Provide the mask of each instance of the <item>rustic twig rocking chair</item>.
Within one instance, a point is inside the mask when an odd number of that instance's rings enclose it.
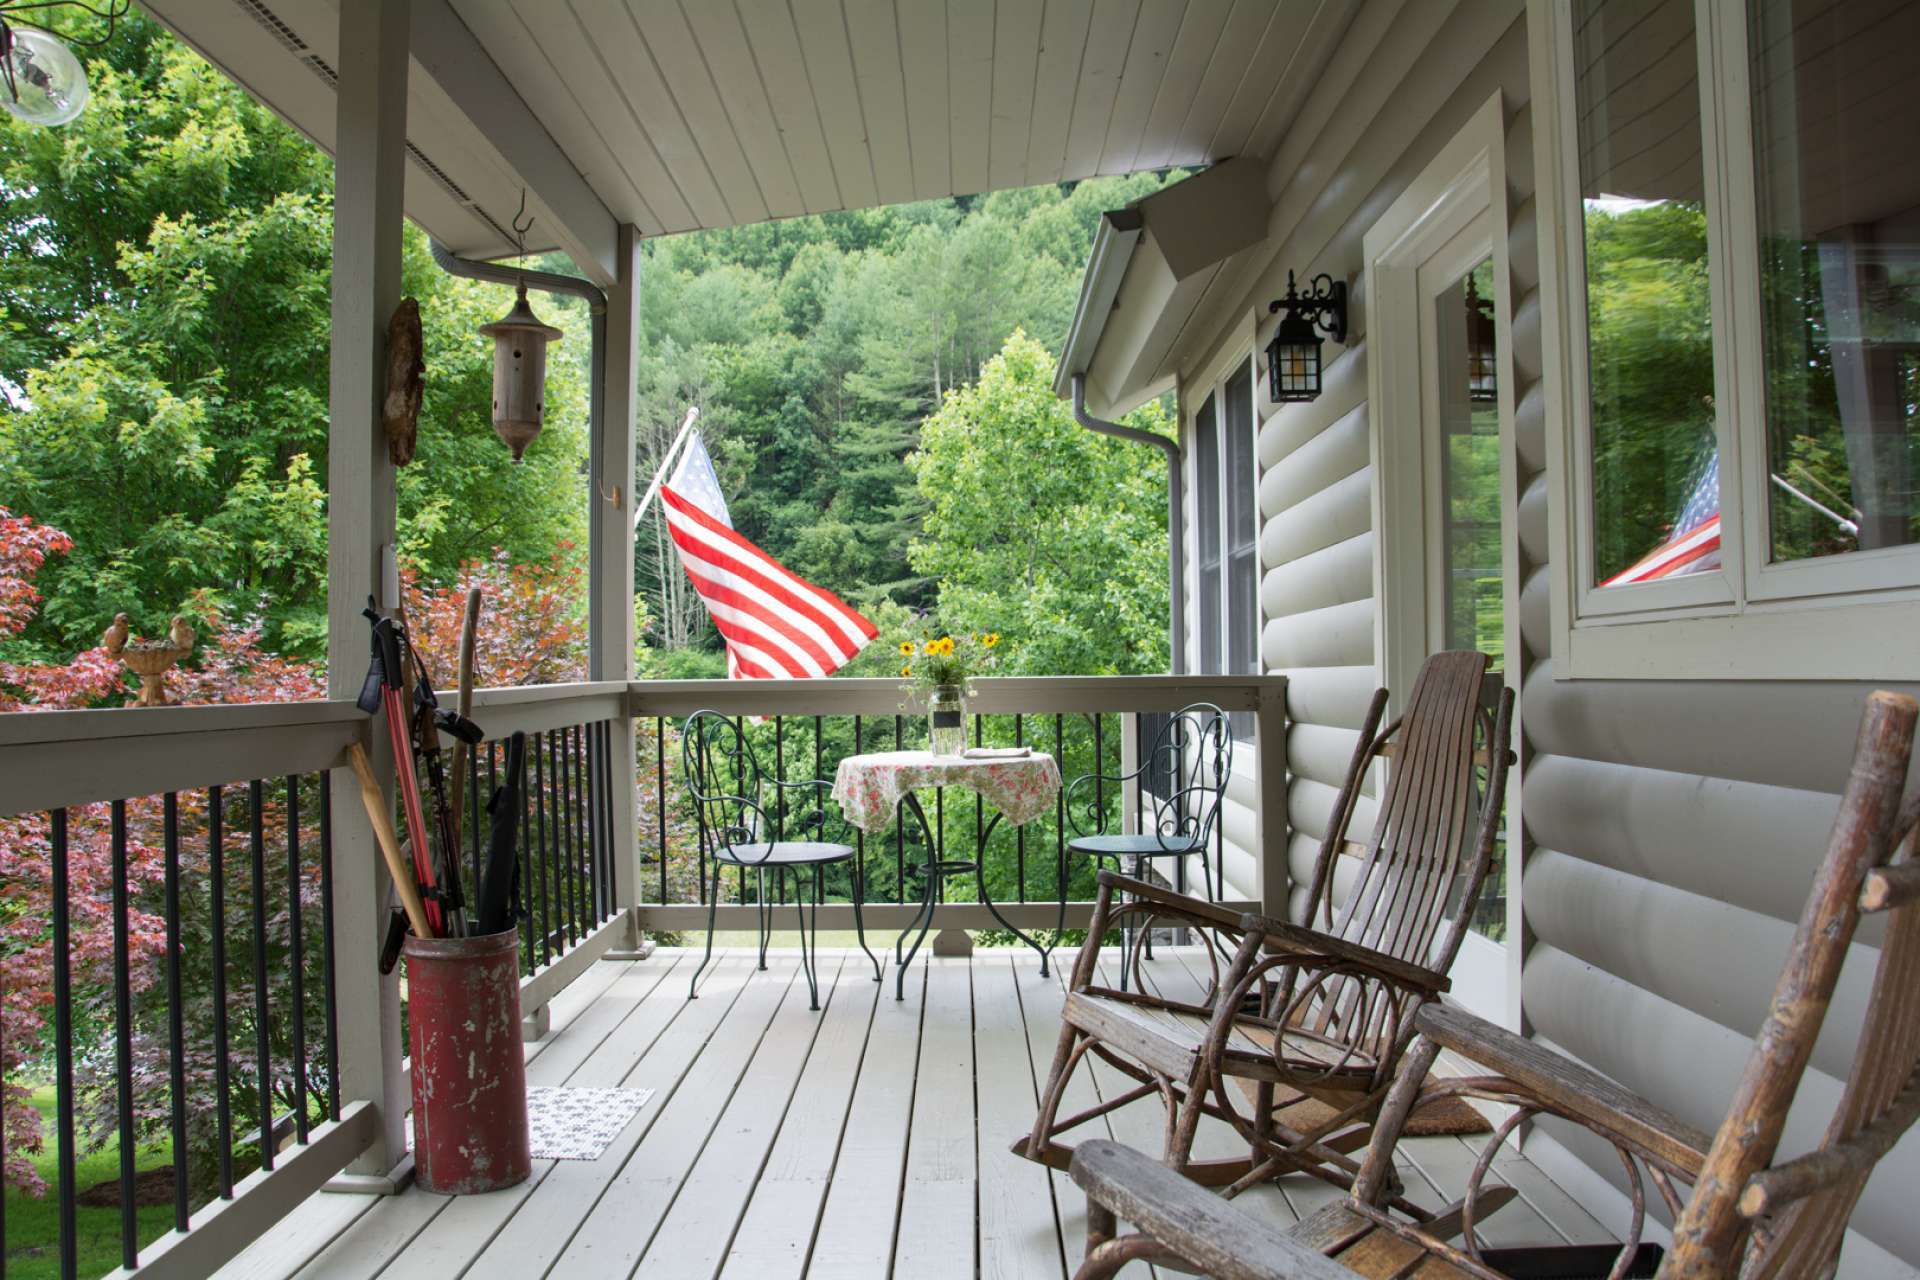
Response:
[[[1899,807],[1917,720],[1913,699],[1883,692],[1870,698],[1830,841],[1732,1106],[1715,1136],[1700,1132],[1591,1071],[1456,1009],[1430,1003],[1415,1016],[1422,1038],[1404,1058],[1351,1195],[1286,1231],[1202,1190],[1146,1156],[1109,1142],[1083,1143],[1072,1164],[1073,1178],[1089,1193],[1088,1252],[1080,1280],[1105,1278],[1136,1257],[1164,1261],[1234,1280],[1343,1280],[1407,1276],[1506,1280],[1516,1252],[1532,1254],[1530,1275],[1622,1277],[1657,1274],[1663,1280],[1821,1280],[1834,1276],[1848,1220],[1876,1163],[1920,1116],[1920,862],[1913,854],[1920,803]],[[1616,1149],[1628,1170],[1633,1211],[1625,1245],[1554,1250],[1553,1270],[1540,1270],[1543,1252],[1483,1249],[1474,1228],[1514,1192],[1482,1185],[1493,1158],[1514,1128],[1536,1114],[1556,1116],[1589,1129]],[[1384,1207],[1395,1141],[1416,1102],[1435,1096],[1473,1097],[1510,1108],[1469,1178],[1464,1201],[1422,1222],[1405,1222]],[[1847,1086],[1819,1148],[1776,1165],[1775,1152],[1862,912],[1890,917]],[[1676,1221],[1670,1251],[1640,1244],[1649,1180]],[[1488,1070],[1484,1076],[1427,1079],[1428,1068],[1443,1047]],[[1141,1233],[1115,1238],[1116,1216],[1139,1225]],[[1684,1203],[1673,1186],[1676,1180],[1694,1187]]]
[[[1309,899],[1308,923],[1325,916],[1326,933],[1225,909],[1103,872],[1090,932],[1071,979],[1057,1051],[1033,1128],[1013,1150],[1060,1168],[1073,1154],[1057,1135],[1135,1100],[1156,1094],[1167,1108],[1165,1161],[1171,1168],[1228,1193],[1298,1168],[1346,1187],[1359,1170],[1348,1153],[1365,1144],[1368,1123],[1385,1096],[1399,1058],[1414,1036],[1412,1012],[1441,992],[1490,862],[1504,796],[1512,695],[1503,688],[1494,714],[1481,701],[1487,658],[1474,652],[1448,652],[1426,660],[1403,717],[1379,732],[1387,691],[1375,694],[1318,860]],[[1216,946],[1207,949],[1213,979],[1206,1004],[1187,1004],[1152,996],[1140,970],[1140,942],[1155,924],[1193,927],[1216,935],[1230,959],[1223,975]],[[1067,1080],[1090,1051],[1139,1084],[1066,1120],[1056,1116]],[[1103,931],[1133,923],[1132,991],[1099,985],[1095,975]],[[1245,1158],[1195,1161],[1190,1152],[1202,1114],[1230,1121],[1250,1145]],[[1348,839],[1365,774],[1380,756],[1393,761],[1369,840]],[[1332,904],[1335,861],[1355,856],[1360,864],[1336,920]],[[1242,1085],[1253,1097],[1249,1113],[1232,1099]],[[1477,764],[1488,771],[1483,793],[1475,786]]]

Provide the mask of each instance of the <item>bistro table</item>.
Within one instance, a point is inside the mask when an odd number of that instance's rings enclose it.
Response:
[[[938,756],[926,751],[895,751],[847,756],[840,761],[831,795],[852,824],[871,836],[885,832],[902,806],[917,820],[925,837],[924,888],[919,910],[896,941],[896,999],[904,999],[904,974],[928,933],[946,876],[976,872],[982,901],[997,921],[1041,955],[1042,975],[1047,973],[1048,949],[1006,920],[988,894],[983,866],[986,842],[1002,818],[1019,827],[1053,807],[1063,779],[1053,756],[1032,750],[1020,755]],[[920,788],[957,785],[977,793],[994,808],[993,818],[980,830],[973,859],[945,859],[916,793]],[[902,960],[901,947],[917,927],[918,935]]]

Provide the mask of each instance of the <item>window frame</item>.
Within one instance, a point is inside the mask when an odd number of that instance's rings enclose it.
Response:
[[[1915,666],[1910,647],[1896,638],[1920,623],[1920,545],[1769,563],[1766,391],[1747,4],[1694,0],[1714,367],[1715,421],[1720,460],[1722,568],[1716,572],[1611,588],[1595,584],[1591,406],[1587,348],[1584,224],[1579,178],[1572,11],[1558,0],[1528,0],[1541,279],[1541,324],[1549,495],[1551,616],[1556,678],[1712,679],[1716,678],[1911,679]]]
[[[1252,606],[1254,675],[1265,669],[1260,639],[1265,617],[1259,591],[1264,567],[1258,546],[1263,522],[1259,506],[1260,369],[1253,350],[1253,324],[1249,320],[1217,356],[1191,379],[1183,379],[1181,387],[1187,440],[1196,446],[1187,449],[1193,537],[1188,597],[1193,611],[1188,628],[1195,673],[1226,674],[1233,621],[1230,569],[1235,549],[1229,527],[1229,459],[1227,387],[1243,364],[1251,384],[1249,419],[1254,475],[1250,477],[1248,494],[1253,518],[1254,577]],[[1219,586],[1215,653],[1208,654],[1202,642],[1208,625],[1202,615],[1203,573],[1215,572]],[[1209,402],[1214,405],[1215,465],[1212,477],[1202,476],[1197,445],[1199,416]],[[1219,549],[1218,563],[1209,570],[1202,563],[1200,531],[1208,481],[1214,495],[1214,529]]]

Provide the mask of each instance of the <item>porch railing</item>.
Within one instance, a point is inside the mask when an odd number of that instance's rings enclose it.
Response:
[[[60,1275],[78,1275],[78,1156],[91,1144],[117,1155],[119,1262],[148,1276],[206,1276],[329,1182],[377,1188],[395,1160],[407,1093],[396,986],[379,981],[374,964],[387,905],[373,896],[377,867],[344,748],[377,737],[352,704],[330,702],[0,715],[0,816],[15,847],[43,860],[43,932],[10,903],[0,953],[10,983],[45,978],[46,1026],[10,1050],[0,1087],[49,1088]],[[613,682],[480,691],[473,714],[489,735],[469,765],[461,874],[470,881],[490,824],[484,806],[515,730],[529,734],[529,789],[521,823],[521,1001],[538,1034],[545,1005],[596,959],[652,930],[704,929],[706,894],[721,894],[720,928],[752,928],[752,887],[701,864],[679,772],[678,725],[695,710],[713,709],[748,720],[785,777],[827,777],[848,752],[922,745],[926,729],[892,679],[812,682]],[[1274,912],[1285,908],[1284,681],[1277,677],[1006,678],[979,682],[969,738],[986,744],[1028,742],[1060,755],[1064,774],[1130,771],[1144,744],[1144,717],[1203,699],[1254,717],[1256,733],[1225,840],[1252,851],[1258,897]],[[1064,882],[1068,929],[1086,923],[1091,870],[1062,855],[1072,827],[1060,806],[1023,828],[992,831],[982,881],[951,880],[933,921],[937,928],[994,929],[983,888],[1022,930],[1053,928]],[[919,837],[895,828],[855,840],[874,875],[867,923],[874,931],[902,928],[917,909]],[[927,797],[937,841],[970,846],[991,818],[969,793]],[[146,1241],[132,1207],[145,1178],[170,1177],[171,1231]],[[1123,828],[1137,820],[1139,796],[1096,794],[1092,809]],[[823,908],[821,929],[852,927],[845,901]]]
[[[359,803],[342,755],[369,723],[351,703],[308,703],[40,713],[0,716],[0,821],[23,874],[0,919],[8,1004],[29,1005],[28,986],[46,993],[45,1026],[8,1056],[0,1088],[50,1090],[53,1104],[41,1139],[54,1164],[46,1194],[56,1202],[57,1238],[44,1243],[63,1277],[79,1276],[83,1212],[79,1157],[97,1148],[115,1156],[115,1185],[97,1188],[116,1220],[121,1270],[205,1276],[360,1156],[379,1136],[377,1110],[405,1086],[369,1098],[345,1085],[342,1024],[378,1020],[379,995],[341,986],[343,969],[369,974],[380,921],[342,917],[337,885],[373,874],[373,860],[343,862],[335,837],[335,791]],[[522,1008],[537,1020],[549,999],[630,930],[616,869],[627,842],[615,838],[617,754],[629,742],[622,684],[480,691],[474,715],[491,735],[471,759],[462,874],[469,884],[486,836],[485,800],[514,730],[529,734],[528,787],[521,819]],[[151,1200],[149,1182],[167,1180],[171,1232],[146,1240],[136,1205]],[[12,1019],[8,1035],[37,1030]]]
[[[758,879],[733,870],[719,877],[703,857],[680,770],[678,727],[695,710],[713,710],[739,718],[765,768],[784,779],[832,778],[840,760],[851,753],[925,747],[927,719],[904,698],[899,680],[812,681],[640,681],[629,686],[638,739],[639,921],[647,931],[704,932],[712,893],[720,895],[714,917],[719,930],[753,930],[760,914]],[[1241,809],[1284,823],[1284,751],[1279,745],[1261,758],[1260,746],[1284,741],[1284,678],[1275,676],[1022,677],[979,680],[969,706],[968,741],[985,745],[1029,745],[1055,754],[1067,784],[1082,775],[1127,774],[1150,748],[1154,716],[1203,700],[1252,716],[1258,728],[1241,769],[1250,793],[1265,789],[1263,757],[1272,768],[1275,805],[1241,804]],[[1134,788],[1105,788],[1097,782],[1089,785],[1075,814],[1067,814],[1064,792],[1053,811],[1017,828],[993,824],[983,801],[970,793],[942,787],[922,798],[939,858],[981,856],[982,874],[950,879],[935,914],[935,928],[1000,930],[982,895],[990,895],[1002,918],[1023,930],[1083,927],[1090,915],[1095,868],[1066,848],[1075,833],[1104,822],[1106,831],[1135,830],[1141,805]],[[877,836],[850,829],[838,836],[853,846],[864,871],[866,927],[873,932],[903,928],[919,912],[924,835],[916,822],[897,819]],[[854,926],[851,870],[842,866],[828,883],[819,928],[850,931]],[[1220,825],[1213,865],[1217,876],[1227,847],[1264,843],[1251,831],[1228,832]],[[1158,868],[1178,885],[1199,892],[1198,867]],[[1280,888],[1272,904],[1284,907],[1284,836],[1272,871]]]

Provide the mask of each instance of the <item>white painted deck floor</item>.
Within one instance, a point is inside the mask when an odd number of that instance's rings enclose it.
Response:
[[[553,1004],[553,1031],[529,1050],[529,1084],[650,1087],[658,1092],[597,1161],[536,1161],[531,1180],[512,1190],[472,1197],[317,1195],[219,1274],[229,1278],[588,1278],[612,1277],[885,1278],[1063,1277],[1080,1261],[1084,1199],[1067,1178],[1008,1154],[1007,1144],[1030,1123],[1057,1033],[1062,987],[1025,949],[982,949],[971,959],[917,961],[901,1003],[858,953],[822,952],[822,1013],[811,1013],[795,957],[776,953],[763,973],[744,950],[717,952],[692,1003],[685,997],[698,952],[666,950],[643,962],[600,962]],[[1531,1164],[1510,1153],[1495,1168],[1521,1195],[1485,1225],[1487,1239],[1503,1244],[1607,1241],[1605,1230]],[[1413,1198],[1441,1204],[1460,1195],[1476,1152],[1459,1138],[1421,1138],[1403,1144],[1403,1170]],[[1301,1175],[1245,1194],[1239,1202],[1290,1222],[1339,1192]],[[1158,1107],[1143,1102],[1088,1127],[1152,1151],[1160,1141]],[[1161,949],[1149,976],[1165,991],[1198,991],[1201,954]],[[1082,1070],[1067,1108],[1077,1110],[1117,1079]],[[1232,1132],[1209,1120],[1199,1154],[1232,1153]]]

